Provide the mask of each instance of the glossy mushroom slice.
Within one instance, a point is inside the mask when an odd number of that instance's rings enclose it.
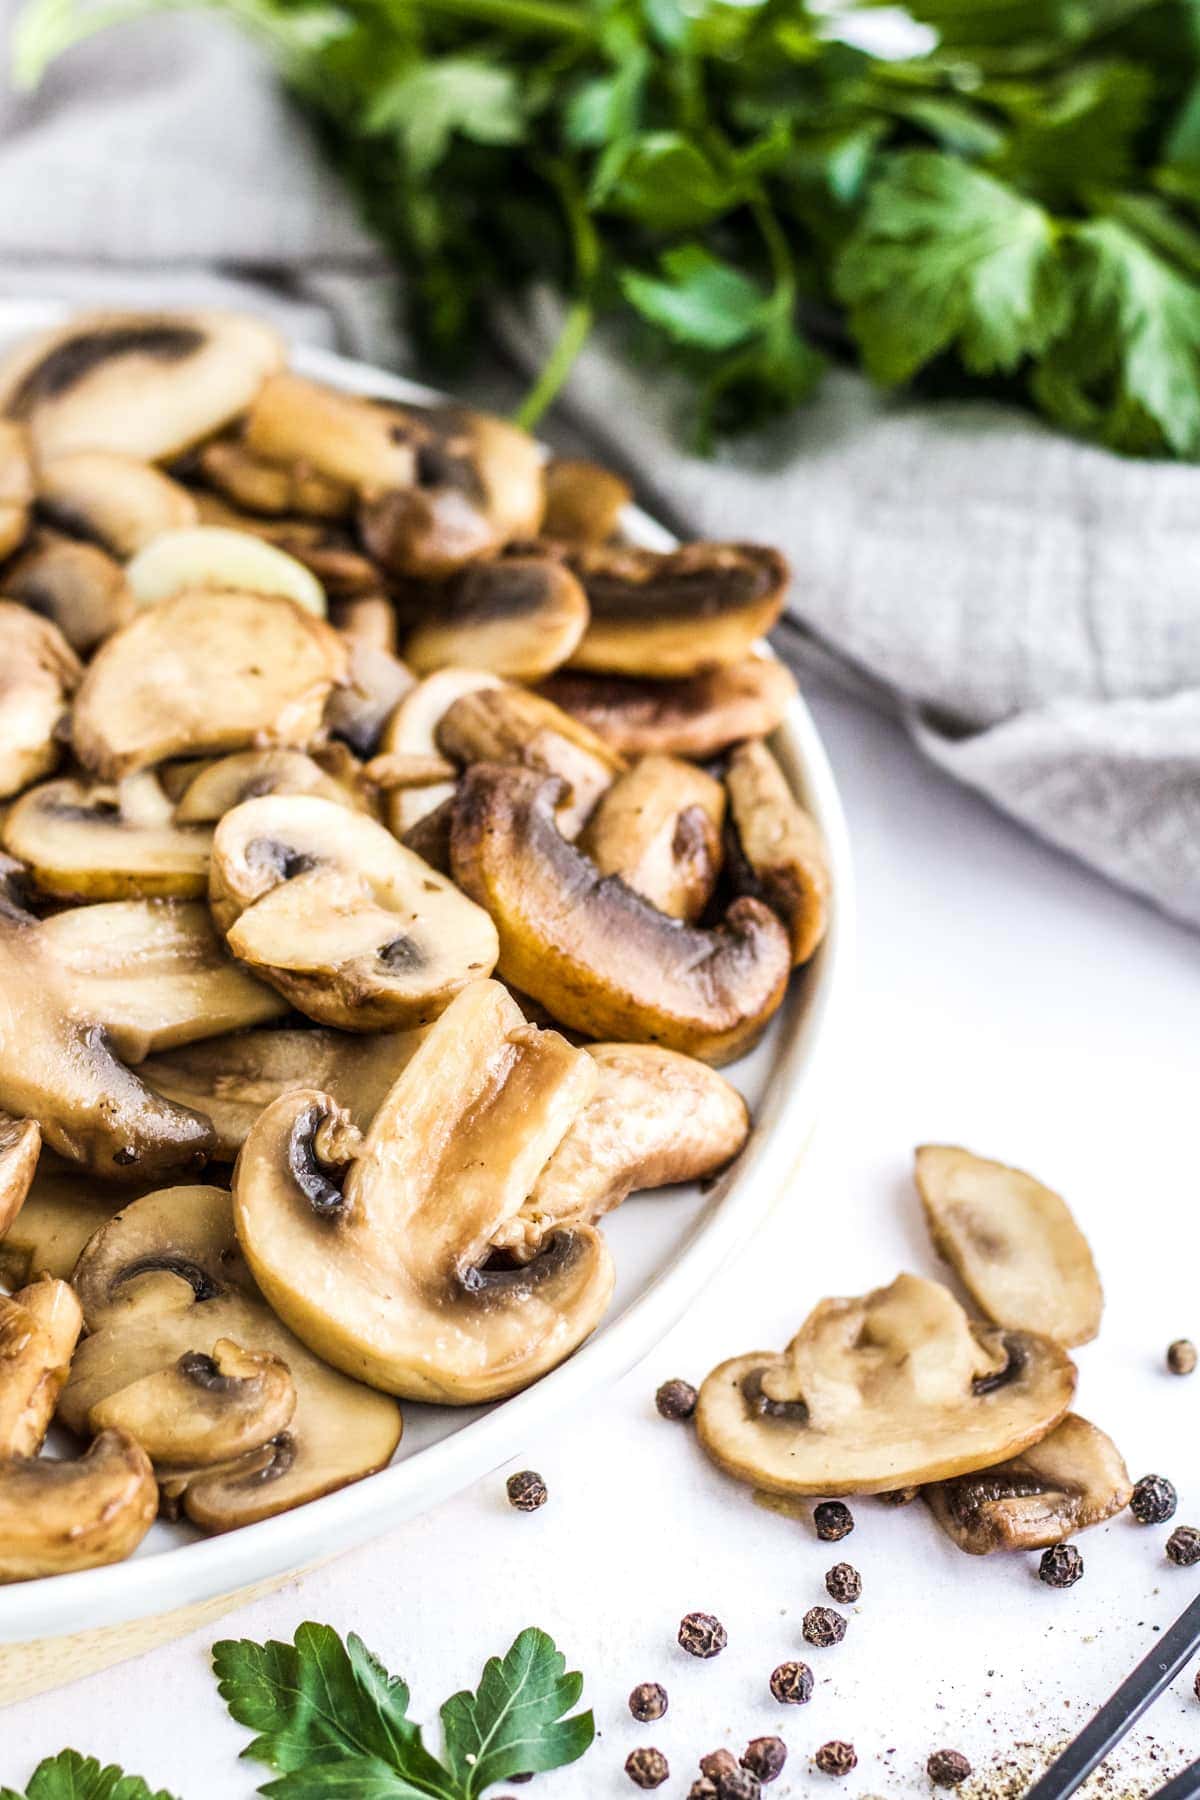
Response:
[[[668,552],[623,546],[580,548],[568,559],[586,594],[590,615],[589,626],[571,660],[574,667],[600,673],[662,678],[685,678],[710,669],[739,663],[775,623],[782,608],[788,577],[787,563],[777,551],[763,546],[699,542]]]
[[[405,1028],[427,1022],[442,1012],[459,989],[493,969],[497,954],[496,931],[486,913],[372,819],[310,795],[250,800],[226,815],[215,832],[209,902],[231,952],[316,1021],[355,1031]]]
[[[11,796],[54,769],[60,757],[59,728],[66,715],[68,700],[82,673],[80,663],[56,626],[15,603],[0,600],[0,797]]]
[[[359,757],[366,758],[374,754],[379,747],[388,721],[399,704],[414,688],[415,677],[407,665],[387,650],[347,634],[349,661],[347,683],[332,693],[326,707],[325,725],[331,736],[344,742]]]
[[[619,875],[627,885],[665,914],[692,922],[700,917],[712,896],[722,864],[721,834],[725,811],[725,793],[720,783],[698,767],[675,757],[642,757],[604,792],[578,841],[602,875]]]
[[[429,757],[439,754],[435,731],[452,705],[464,695],[500,686],[499,678],[484,670],[445,668],[421,681],[402,698],[387,722],[379,742],[380,754]],[[411,790],[399,789],[389,792],[386,808],[387,821],[394,834],[400,839],[454,795],[454,782],[448,781]]]
[[[74,1292],[65,1281],[50,1279],[38,1281],[9,1296],[0,1296],[0,1463],[11,1457],[34,1457],[41,1447],[66,1378],[82,1325],[82,1312]]]
[[[91,541],[122,562],[129,559],[162,533],[197,524],[197,503],[184,487],[148,462],[110,451],[81,450],[42,460],[38,470],[37,496],[39,513],[49,524],[72,537]]]
[[[493,1267],[488,1246],[521,1204],[593,1089],[595,1065],[558,1035],[527,1024],[513,999],[495,982],[478,982],[463,992],[433,1027],[378,1112],[364,1140],[357,1135],[328,1095],[311,1089],[287,1095],[267,1110],[253,1126],[235,1170],[234,1193],[238,1238],[260,1285],[277,1313],[325,1359],[390,1393],[468,1405],[512,1394],[563,1360],[595,1327],[611,1296],[614,1270],[603,1239],[587,1224],[558,1231],[534,1261],[518,1267]]]
[[[769,735],[782,721],[796,690],[794,680],[782,663],[763,657],[748,657],[742,662],[679,680],[640,680],[633,677],[591,675],[561,670],[544,682],[539,690],[603,739],[612,749],[624,755],[669,754],[702,760],[715,756],[739,741]]]
[[[261,457],[237,438],[221,438],[204,445],[197,454],[197,467],[202,478],[236,505],[251,512],[277,516],[297,514],[320,519],[341,520],[353,516],[355,490],[343,481],[335,480],[317,470],[306,456],[284,463]]]
[[[211,1353],[186,1351],[171,1365],[140,1377],[96,1402],[89,1410],[88,1427],[94,1432],[116,1427],[138,1441],[155,1464],[202,1467],[225,1463],[260,1448],[286,1430],[296,1409],[296,1393],[286,1364],[272,1352],[245,1351],[228,1338],[216,1340]]]
[[[146,313],[108,311],[77,315],[66,324],[26,338],[0,365],[0,413],[28,424],[39,460],[83,450],[110,451],[153,462],[170,459],[223,427],[250,404],[264,379],[284,361],[283,342],[267,324],[247,316],[213,311]]]
[[[235,807],[249,799],[271,795],[310,794],[355,810],[366,810],[362,788],[336,779],[304,751],[280,749],[240,751],[204,765],[180,793],[174,816],[179,825],[214,824]]]
[[[579,581],[559,560],[547,556],[515,555],[472,565],[427,600],[428,611],[406,641],[405,658],[420,675],[448,666],[480,667],[513,681],[537,681],[568,660],[588,626],[589,608]]]
[[[10,1230],[24,1203],[37,1168],[42,1142],[40,1126],[34,1118],[14,1118],[0,1111],[0,1240]]]
[[[144,611],[103,645],[87,670],[75,701],[73,732],[76,753],[85,766],[104,779],[114,779],[172,756],[277,744],[303,746],[317,733],[330,689],[346,676],[346,646],[332,629],[288,599],[251,593],[197,591],[182,593]]]
[[[45,530],[39,530],[4,579],[5,593],[56,626],[77,655],[86,656],[102,641],[128,621],[134,609],[121,566],[104,548]]]
[[[1049,1435],[1010,1460],[924,1487],[921,1494],[945,1533],[966,1553],[978,1556],[1000,1550],[1033,1550],[1052,1545],[1125,1509],[1133,1490],[1123,1460],[1109,1437],[1077,1414],[1068,1413]]]
[[[37,887],[45,894],[103,900],[140,896],[194,897],[206,893],[211,832],[201,826],[176,824],[172,805],[153,770],[144,770],[116,784],[57,779],[32,788],[15,803],[3,825],[3,846],[26,865]]]
[[[1064,1199],[1029,1175],[952,1145],[925,1145],[915,1153],[916,1180],[930,1233],[939,1255],[951,1265],[985,1315],[997,1324],[1040,1331],[1068,1347],[1091,1341],[1098,1333],[1104,1297],[1090,1249]]]
[[[422,1030],[358,1036],[322,1029],[263,1028],[212,1039],[146,1059],[138,1072],[155,1091],[208,1117],[216,1134],[215,1159],[233,1161],[260,1112],[282,1095],[298,1088],[317,1088],[330,1093],[363,1132],[422,1041]]]
[[[0,1240],[0,1281],[14,1289],[44,1276],[68,1281],[83,1248],[95,1231],[139,1193],[137,1187],[117,1186],[88,1176],[64,1163],[58,1170],[44,1166],[51,1159],[48,1153],[43,1159],[21,1208]]]
[[[715,1063],[737,1057],[755,1041],[783,999],[791,963],[786,933],[771,911],[753,899],[736,900],[718,927],[706,931],[666,917],[614,876],[605,877],[559,830],[554,815],[563,790],[560,781],[523,768],[479,763],[461,780],[450,833],[454,879],[493,916],[500,941],[499,971],[505,979],[543,1004],[562,1023],[593,1037],[657,1043]]]
[[[726,777],[730,808],[731,867],[736,888],[764,900],[783,919],[791,937],[794,963],[799,967],[812,957],[827,929],[831,881],[825,844],[813,819],[793,797],[784,774],[767,746],[759,740],[737,746],[730,756]]]
[[[81,1433],[106,1409],[123,1410],[145,1393],[148,1379],[168,1403],[152,1422],[153,1439],[171,1456],[158,1470],[165,1489],[191,1520],[209,1530],[224,1530],[265,1518],[357,1480],[388,1462],[399,1440],[402,1420],[394,1402],[358,1386],[319,1361],[276,1319],[255,1288],[236,1249],[229,1193],[206,1185],[158,1190],[131,1204],[95,1235],[81,1256],[74,1275],[89,1334],[78,1350],[58,1411],[65,1424]],[[215,1450],[214,1433],[195,1402],[210,1373],[208,1362],[260,1370],[269,1391],[270,1413],[257,1421],[243,1413],[243,1436],[255,1435],[287,1408],[277,1365],[285,1367],[296,1400],[288,1424],[256,1449],[216,1466],[201,1459]],[[194,1373],[178,1383],[181,1357]]]
[[[157,535],[129,564],[124,574],[135,606],[154,606],[179,594],[198,590],[278,596],[287,599],[321,619],[326,613],[325,596],[320,583],[306,565],[277,546],[249,532],[208,524],[198,524]]]
[[[544,1241],[563,1226],[595,1222],[635,1191],[702,1179],[725,1167],[744,1145],[750,1126],[746,1104],[739,1093],[715,1071],[695,1059],[656,1046],[613,1043],[586,1047],[597,1066],[597,1089],[543,1169],[521,1210],[492,1241],[523,1260],[539,1252]]]
[[[696,1413],[699,1440],[710,1458],[729,1473],[761,1490],[785,1495],[871,1493],[946,1479],[1018,1454],[1050,1433],[1071,1405],[1076,1369],[1059,1344],[1037,1334],[973,1324],[951,1293],[939,1284],[901,1273],[891,1285],[858,1298],[820,1301],[784,1353],[755,1352],[723,1362],[704,1380]]]
[[[27,431],[20,424],[0,419],[0,561],[7,559],[19,549],[29,530],[35,491],[34,475]]]
[[[464,695],[447,710],[433,733],[439,748],[459,763],[515,764],[559,779],[567,785],[558,805],[557,824],[565,837],[575,839],[624,764],[603,741],[547,700],[522,688],[507,685]]]
[[[404,408],[354,395],[285,370],[266,381],[250,409],[244,426],[244,447],[265,461],[286,466],[300,464],[317,475],[357,495],[410,487],[417,479],[416,434],[411,416]]]
[[[628,483],[611,471],[587,459],[551,458],[545,469],[545,509],[540,532],[545,539],[577,545],[596,546],[606,543],[616,531],[622,510],[633,497]]]

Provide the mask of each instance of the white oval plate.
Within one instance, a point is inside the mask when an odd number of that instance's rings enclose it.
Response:
[[[404,1404],[405,1430],[396,1458],[386,1470],[301,1508],[220,1537],[202,1538],[184,1526],[156,1525],[135,1556],[123,1564],[0,1588],[0,1642],[17,1642],[115,1624],[192,1605],[327,1559],[434,1505],[512,1457],[554,1415],[580,1408],[588,1393],[622,1376],[659,1341],[775,1204],[794,1193],[793,1178],[816,1119],[818,1098],[850,994],[853,921],[852,871],[845,821],[831,769],[809,711],[797,698],[773,744],[785,771],[824,832],[833,876],[830,928],[822,948],[804,973],[794,978],[781,1011],[755,1052],[723,1070],[750,1102],[755,1126],[738,1162],[703,1193],[697,1185],[635,1196],[604,1222],[619,1273],[615,1299],[600,1329],[573,1357],[518,1396],[488,1408],[454,1409]],[[338,385],[408,401],[437,400],[431,390],[322,351],[299,349],[294,359],[298,370]],[[55,305],[0,304],[0,346],[65,317],[70,309]],[[622,523],[630,540],[659,549],[676,540],[639,509],[629,508]]]

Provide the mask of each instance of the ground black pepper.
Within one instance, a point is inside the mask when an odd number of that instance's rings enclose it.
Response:
[[[1169,1346],[1166,1355],[1167,1367],[1173,1374],[1184,1376],[1192,1374],[1197,1367],[1198,1355],[1195,1344],[1186,1338],[1173,1341]]]
[[[1172,1483],[1164,1477],[1152,1474],[1143,1477],[1135,1484],[1129,1506],[1131,1512],[1138,1523],[1145,1525],[1161,1524],[1173,1517],[1178,1504],[1176,1491]]]
[[[769,1684],[772,1696],[779,1704],[804,1704],[810,1700],[814,1689],[814,1678],[809,1665],[799,1661],[788,1661],[778,1666],[771,1674]]]
[[[728,1641],[725,1629],[715,1617],[701,1612],[693,1612],[684,1616],[678,1630],[678,1643],[688,1654],[701,1659],[709,1659],[719,1654],[726,1646]]]
[[[664,1383],[656,1390],[655,1403],[659,1414],[665,1419],[673,1421],[685,1421],[692,1418],[698,1401],[698,1393],[695,1387],[681,1379],[673,1379]]]
[[[669,1767],[666,1757],[656,1748],[646,1747],[633,1750],[626,1760],[625,1770],[631,1781],[638,1787],[644,1790],[654,1789],[662,1785],[669,1778]]]
[[[508,1478],[506,1485],[507,1495],[510,1503],[515,1509],[525,1512],[532,1512],[546,1503],[548,1495],[544,1481],[539,1474],[531,1470],[525,1470],[517,1473]]]
[[[835,1565],[825,1574],[825,1586],[830,1598],[844,1605],[858,1601],[862,1592],[862,1583],[860,1574],[852,1565],[843,1562]]]
[[[1180,1567],[1191,1567],[1200,1561],[1200,1530],[1189,1526],[1179,1526],[1172,1532],[1166,1543],[1166,1555],[1171,1562]]]
[[[1070,1544],[1059,1544],[1046,1549],[1039,1562],[1038,1575],[1042,1582],[1056,1588],[1069,1588],[1082,1577],[1084,1570],[1083,1560],[1077,1548]]]
[[[855,1523],[851,1510],[841,1501],[828,1501],[818,1504],[814,1510],[813,1520],[817,1535],[823,1541],[838,1542],[853,1531]]]
[[[820,1746],[815,1755],[816,1767],[823,1773],[833,1776],[841,1777],[850,1773],[857,1765],[857,1754],[852,1744],[839,1740],[832,1740]]]
[[[777,1779],[787,1761],[787,1749],[782,1739],[776,1736],[767,1736],[754,1739],[747,1746],[741,1757],[742,1764],[762,1783],[767,1784]]]
[[[944,1787],[956,1787],[972,1775],[972,1765],[962,1753],[952,1749],[944,1749],[935,1752],[929,1757],[926,1767],[930,1780],[936,1785]]]
[[[842,1641],[846,1631],[846,1621],[840,1614],[828,1607],[813,1607],[804,1615],[802,1633],[805,1641],[817,1647],[830,1647]]]
[[[659,1719],[666,1713],[668,1706],[668,1696],[666,1690],[658,1683],[649,1682],[640,1684],[632,1690],[629,1696],[629,1709],[633,1717],[640,1722],[648,1722]]]

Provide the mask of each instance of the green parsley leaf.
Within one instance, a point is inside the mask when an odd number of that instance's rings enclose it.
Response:
[[[598,165],[589,198],[595,208],[628,216],[657,231],[674,232],[703,224],[735,202],[739,190],[717,170],[701,149],[681,133],[661,131],[615,141]]]
[[[465,1690],[449,1698],[441,1709],[448,1764],[457,1779],[463,1800],[473,1800],[493,1783],[526,1772],[536,1773],[572,1763],[584,1754],[594,1738],[594,1720],[591,1711],[563,1717],[580,1699],[583,1683],[580,1673],[566,1671],[564,1658],[546,1633],[531,1627],[521,1632],[503,1659],[488,1659],[476,1693]]]
[[[1130,62],[1114,60],[1089,64],[1066,73],[1049,84],[998,86],[994,98],[1013,120],[1013,131],[992,164],[993,172],[1016,181],[1053,204],[1064,203],[1086,190],[1125,184],[1133,172],[1137,137],[1146,122],[1154,95],[1150,71]]]
[[[95,1758],[86,1758],[75,1750],[65,1749],[56,1756],[43,1760],[33,1774],[23,1795],[8,1786],[0,1790],[0,1800],[174,1800],[165,1790],[153,1791],[140,1776],[126,1774],[116,1765],[102,1766]]]
[[[762,328],[769,302],[761,287],[733,266],[711,255],[701,244],[689,243],[665,252],[660,259],[661,279],[631,268],[620,271],[621,288],[630,304],[644,317],[678,342],[717,351],[729,350]]]
[[[376,132],[392,126],[403,144],[412,172],[428,176],[443,159],[455,132],[478,144],[503,145],[519,142],[525,130],[518,87],[513,72],[475,58],[459,57],[423,63],[403,74],[376,93],[366,115],[366,128]]]

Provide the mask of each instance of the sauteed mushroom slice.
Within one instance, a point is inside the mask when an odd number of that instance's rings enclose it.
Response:
[[[580,838],[580,846],[591,857],[602,875],[619,875],[629,887],[667,915],[695,922],[711,899],[721,867],[721,834],[726,798],[721,783],[694,765],[673,757],[642,757],[602,795]]]
[[[356,755],[363,758],[373,755],[379,746],[386,726],[396,707],[415,686],[415,677],[407,665],[389,652],[353,636],[347,636],[349,663],[347,684],[332,692],[326,707],[325,726],[332,736],[345,742]]]
[[[947,1479],[1016,1455],[1047,1435],[1068,1410],[1076,1382],[1075,1368],[1060,1345],[1037,1334],[972,1324],[951,1293],[939,1284],[901,1273],[891,1285],[858,1298],[820,1301],[784,1353],[753,1352],[718,1365],[702,1385],[696,1416],[700,1442],[711,1459],[736,1478],[773,1493],[832,1495],[882,1491]]]
[[[343,636],[373,651],[382,651],[395,658],[398,648],[396,610],[392,600],[383,594],[371,593],[336,599],[330,607],[330,620]]]
[[[1099,1331],[1103,1296],[1090,1248],[1063,1199],[1029,1175],[952,1145],[925,1145],[916,1152],[916,1179],[931,1237],[939,1254],[951,1265],[985,1315],[997,1324],[1040,1331],[1069,1347],[1090,1341]]]
[[[492,970],[497,956],[496,931],[486,912],[369,818],[309,795],[250,800],[224,816],[214,838],[210,898],[213,913],[232,953],[316,1021],[355,1031],[404,1028],[434,1019],[463,986]]]
[[[791,937],[794,963],[798,966],[810,960],[827,929],[831,877],[823,838],[813,819],[794,799],[782,770],[765,744],[756,740],[737,746],[730,756],[726,777],[730,806],[731,863],[736,887],[763,899],[783,919]]]
[[[569,563],[583,585],[590,613],[589,627],[571,660],[575,668],[620,675],[685,678],[713,668],[738,664],[775,623],[781,611],[788,578],[787,564],[778,552],[765,546],[700,542],[667,552],[624,546],[585,547],[574,552]]]
[[[252,1128],[235,1171],[234,1196],[239,1241],[262,1289],[279,1315],[328,1361],[389,1392],[459,1405],[512,1394],[563,1360],[594,1328],[612,1295],[613,1267],[602,1238],[587,1224],[558,1231],[535,1261],[515,1268],[493,1266],[489,1246],[521,1204],[592,1091],[596,1065],[559,1036],[526,1023],[513,999],[495,982],[477,982],[463,992],[431,1030],[360,1140],[328,1095],[311,1089],[287,1095],[267,1110]]]
[[[206,893],[211,833],[203,828],[175,823],[174,810],[154,771],[144,770],[116,784],[85,782],[66,777],[34,786],[15,803],[3,825],[4,847],[26,865],[42,893],[104,900],[137,896],[197,896]]]
[[[1050,1434],[1015,1457],[992,1466],[926,1486],[921,1493],[941,1528],[966,1553],[979,1556],[998,1550],[1033,1550],[1052,1545],[1123,1510],[1133,1492],[1124,1461],[1107,1435],[1078,1415],[1069,1412]]]
[[[460,782],[451,832],[452,871],[463,890],[489,909],[499,935],[501,976],[545,1005],[560,1022],[591,1036],[662,1044],[710,1062],[728,1061],[756,1040],[783,998],[791,964],[786,932],[772,913],[753,898],[736,900],[719,926],[706,931],[666,917],[614,876],[602,877],[591,861],[563,837],[554,819],[562,783],[531,770],[479,763]]]
[[[279,749],[240,751],[204,765],[182,791],[173,815],[179,824],[217,823],[227,812],[248,799],[278,794],[311,794],[354,810],[366,810],[362,791],[334,778],[304,751]],[[207,858],[204,877],[207,886]]]
[[[195,591],[251,594],[282,597],[322,619],[326,612],[325,596],[319,581],[302,561],[250,532],[204,523],[159,534],[129,563],[124,575],[134,602],[138,607],[154,606],[177,595]]]
[[[540,686],[540,691],[591,729],[613,749],[624,755],[662,753],[703,760],[717,755],[739,741],[768,735],[779,726],[796,691],[794,679],[780,661],[752,656],[739,663],[676,680],[650,680],[559,671]]]
[[[452,705],[464,695],[501,686],[498,678],[489,672],[475,669],[444,668],[421,681],[403,697],[385,725],[378,747],[384,755],[429,756],[439,754],[435,731]],[[388,824],[399,839],[454,795],[454,782],[389,793],[386,809]]]
[[[741,1149],[749,1133],[749,1116],[743,1097],[715,1071],[695,1059],[656,1046],[613,1043],[586,1047],[597,1066],[597,1089],[543,1169],[522,1209],[493,1240],[523,1260],[537,1253],[545,1239],[564,1226],[596,1221],[636,1190],[701,1179],[724,1167]]]
[[[122,561],[129,559],[160,534],[196,524],[198,517],[196,502],[186,489],[152,464],[111,451],[81,450],[43,460],[38,469],[37,496],[39,512],[49,524],[72,537],[88,540]]]
[[[280,463],[260,456],[237,438],[222,438],[204,445],[197,455],[197,465],[202,478],[240,508],[268,515],[298,515],[329,520],[343,520],[352,516],[355,497],[353,488],[318,471],[306,457]]]
[[[39,460],[82,450],[106,450],[150,461],[168,460],[225,426],[249,405],[264,379],[284,361],[284,346],[275,332],[257,318],[214,311],[142,313],[108,311],[77,315],[67,323],[25,339],[0,365],[0,413],[27,422]]]
[[[42,529],[3,579],[6,593],[58,627],[74,652],[86,657],[101,642],[129,620],[133,607],[122,567],[103,548]]]
[[[216,1340],[211,1353],[184,1351],[172,1365],[139,1377],[93,1404],[88,1415],[89,1430],[121,1429],[138,1442],[156,1465],[208,1466],[222,1464],[261,1447],[287,1429],[296,1408],[296,1393],[286,1363],[270,1352],[246,1351],[226,1337]]]
[[[5,560],[19,549],[29,529],[35,492],[35,483],[27,430],[18,423],[0,419],[0,561]]]
[[[204,1185],[153,1192],[124,1209],[85,1247],[74,1276],[90,1334],[79,1348],[59,1406],[60,1416],[72,1430],[86,1431],[88,1418],[139,1383],[177,1369],[180,1357],[219,1360],[220,1344],[237,1345],[241,1358],[262,1357],[264,1371],[283,1364],[289,1375],[296,1403],[288,1425],[259,1447],[228,1463],[206,1466],[188,1448],[216,1448],[192,1405],[159,1417],[153,1427],[157,1441],[169,1443],[173,1460],[159,1471],[165,1490],[192,1520],[208,1530],[224,1530],[265,1518],[354,1481],[387,1463],[400,1437],[402,1419],[394,1402],[359,1386],[318,1361],[275,1317],[257,1292],[237,1251],[229,1193]],[[271,1373],[273,1417],[279,1417],[279,1383]]]
[[[10,1230],[24,1203],[37,1168],[42,1142],[40,1125],[34,1118],[16,1118],[0,1111],[0,1240]]]
[[[250,408],[244,427],[244,446],[250,453],[279,465],[298,464],[356,494],[371,494],[411,486],[417,478],[417,451],[413,423],[406,409],[350,394],[285,370],[266,381]]]
[[[82,1313],[72,1288],[63,1280],[40,1280],[10,1296],[0,1295],[0,1472],[8,1458],[37,1456],[65,1383],[82,1324]]]
[[[545,510],[540,531],[544,538],[565,543],[592,546],[603,545],[615,533],[621,511],[632,498],[632,489],[622,478],[598,464],[583,459],[551,458],[545,469]]]
[[[504,678],[520,681],[537,681],[566,661],[577,648],[588,624],[588,607],[580,581],[557,559],[544,556],[516,555],[470,566],[429,600],[429,611],[409,636],[404,654],[419,675],[452,665],[485,668]]]
[[[0,1239],[0,1281],[15,1289],[45,1275],[67,1282],[88,1239],[138,1192],[137,1188],[119,1187],[89,1177],[75,1169],[52,1170],[39,1166],[21,1210]]]
[[[66,714],[67,702],[81,675],[80,663],[56,626],[15,603],[0,600],[0,797],[11,796],[55,768],[60,755],[59,728]]]
[[[346,647],[330,627],[286,598],[249,593],[197,591],[178,594],[146,610],[106,642],[87,669],[75,701],[73,734],[76,753],[85,766],[107,780],[176,755],[274,744],[303,746],[317,733],[329,690],[346,676]]]
[[[434,730],[436,742],[450,757],[465,764],[518,764],[541,773],[559,777],[567,785],[557,812],[558,827],[566,838],[575,838],[624,764],[599,738],[541,696],[512,685],[465,694],[448,709]]]

